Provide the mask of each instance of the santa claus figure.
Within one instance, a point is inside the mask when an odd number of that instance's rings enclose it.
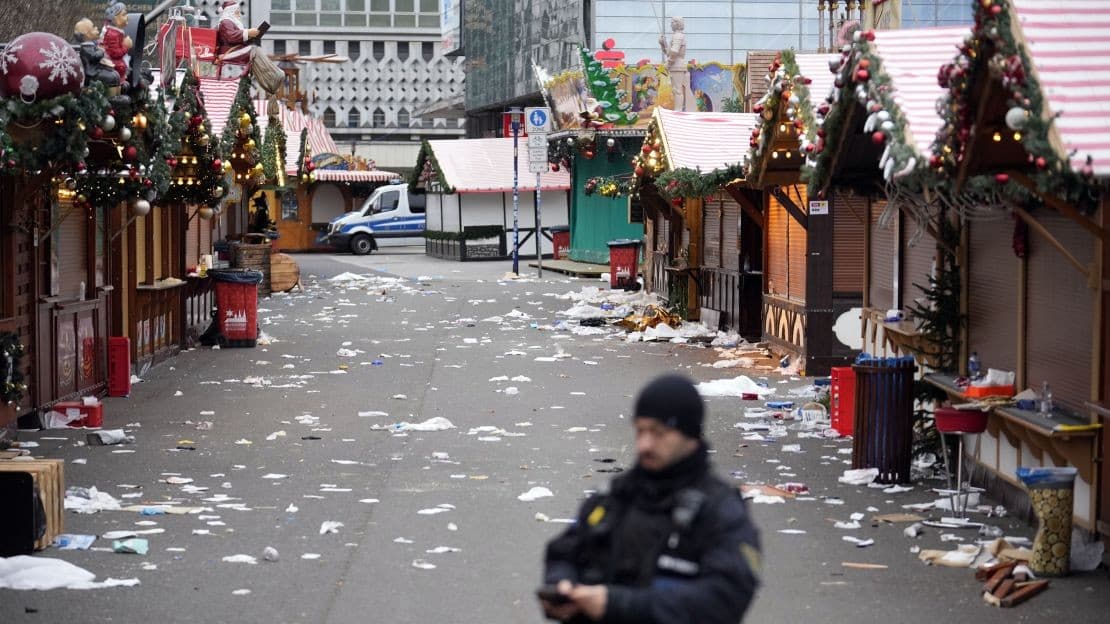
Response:
[[[121,84],[126,82],[127,66],[127,57],[133,45],[132,40],[124,31],[128,23],[128,17],[126,6],[121,2],[114,2],[105,10],[105,24],[101,37],[101,45],[119,76]]]
[[[242,21],[242,15],[240,5],[240,0],[224,0],[218,24],[216,53],[217,58],[223,67],[222,77],[237,77],[242,75],[247,69],[251,58],[252,46],[248,45],[249,41],[259,35],[259,29],[245,27]]]

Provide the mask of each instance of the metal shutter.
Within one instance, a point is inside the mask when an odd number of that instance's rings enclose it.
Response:
[[[917,232],[917,223],[903,213],[900,217],[902,224],[902,248],[901,277],[900,282],[903,307],[908,308],[915,299],[920,299],[924,297],[923,288],[929,288],[929,277],[933,271],[933,267],[936,256],[936,240],[926,231]],[[919,234],[915,243],[911,246],[910,241],[914,238],[915,234]]]
[[[969,230],[969,285],[968,352],[978,352],[984,370],[989,367],[1016,372],[1017,362],[1017,320],[1019,261],[1012,252],[1012,222],[1006,221],[977,222],[968,224]]]
[[[712,268],[721,267],[721,209],[720,202],[715,199],[707,199],[703,204],[703,226],[702,231],[703,237],[702,266]]]
[[[722,212],[721,235],[721,266],[726,269],[734,271],[740,271],[740,254],[739,250],[740,230],[740,215],[741,209],[738,203],[730,196],[726,196],[721,199]]]
[[[788,273],[787,222],[791,219],[784,209],[773,196],[768,195],[769,204],[766,218],[767,232],[767,248],[766,252],[767,264],[765,268],[767,276],[767,293],[784,297],[788,296]]]
[[[787,215],[788,230],[789,264],[789,298],[796,301],[806,301],[806,284],[808,257],[807,232],[794,218]],[[806,205],[803,199],[802,205]]]
[[[879,219],[886,207],[886,201],[872,200],[870,204],[870,238],[871,242],[870,259],[870,307],[882,310],[893,308],[893,269],[895,257],[895,244],[896,230],[892,227],[883,228],[879,226]]]
[[[833,293],[862,294],[865,269],[865,230],[868,218],[868,203],[865,197],[836,193],[831,204],[834,222],[833,241]]]
[[[83,297],[86,292],[80,292],[80,284],[87,281],[87,232],[86,211],[82,209],[73,209],[69,202],[58,205],[55,215],[62,221],[57,226],[57,235],[54,239],[57,243],[56,255],[58,271],[57,276],[57,295],[65,299]]]
[[[1084,401],[1092,400],[1091,385],[1093,314],[1096,293],[1087,287],[1087,280],[1062,254],[1037,234],[1030,232],[1028,260],[1026,354],[1027,384],[1038,391],[1045,380],[1049,383],[1055,399],[1065,401],[1074,409],[1082,409]],[[1090,266],[1095,256],[1095,238],[1078,224],[1054,211],[1045,210],[1035,212],[1035,216],[1084,266]],[[1008,243],[1012,237],[1001,231],[995,234]]]

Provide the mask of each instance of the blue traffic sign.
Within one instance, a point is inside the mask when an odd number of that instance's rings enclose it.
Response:
[[[529,107],[525,109],[526,131],[528,134],[549,132],[551,123],[551,113],[549,108],[543,107]]]

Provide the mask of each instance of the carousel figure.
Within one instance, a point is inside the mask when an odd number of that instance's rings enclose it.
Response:
[[[125,4],[121,2],[114,2],[105,10],[105,24],[101,37],[101,45],[119,77],[121,84],[127,83],[128,56],[133,45],[132,39],[126,34],[125,29],[129,20]]]

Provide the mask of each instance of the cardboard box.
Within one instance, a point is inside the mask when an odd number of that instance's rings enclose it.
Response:
[[[0,460],[0,472],[23,472],[31,474],[39,489],[46,516],[47,529],[43,537],[35,542],[35,548],[40,551],[52,544],[57,536],[64,532],[64,502],[65,490],[63,461],[56,459],[37,459],[33,460]]]

